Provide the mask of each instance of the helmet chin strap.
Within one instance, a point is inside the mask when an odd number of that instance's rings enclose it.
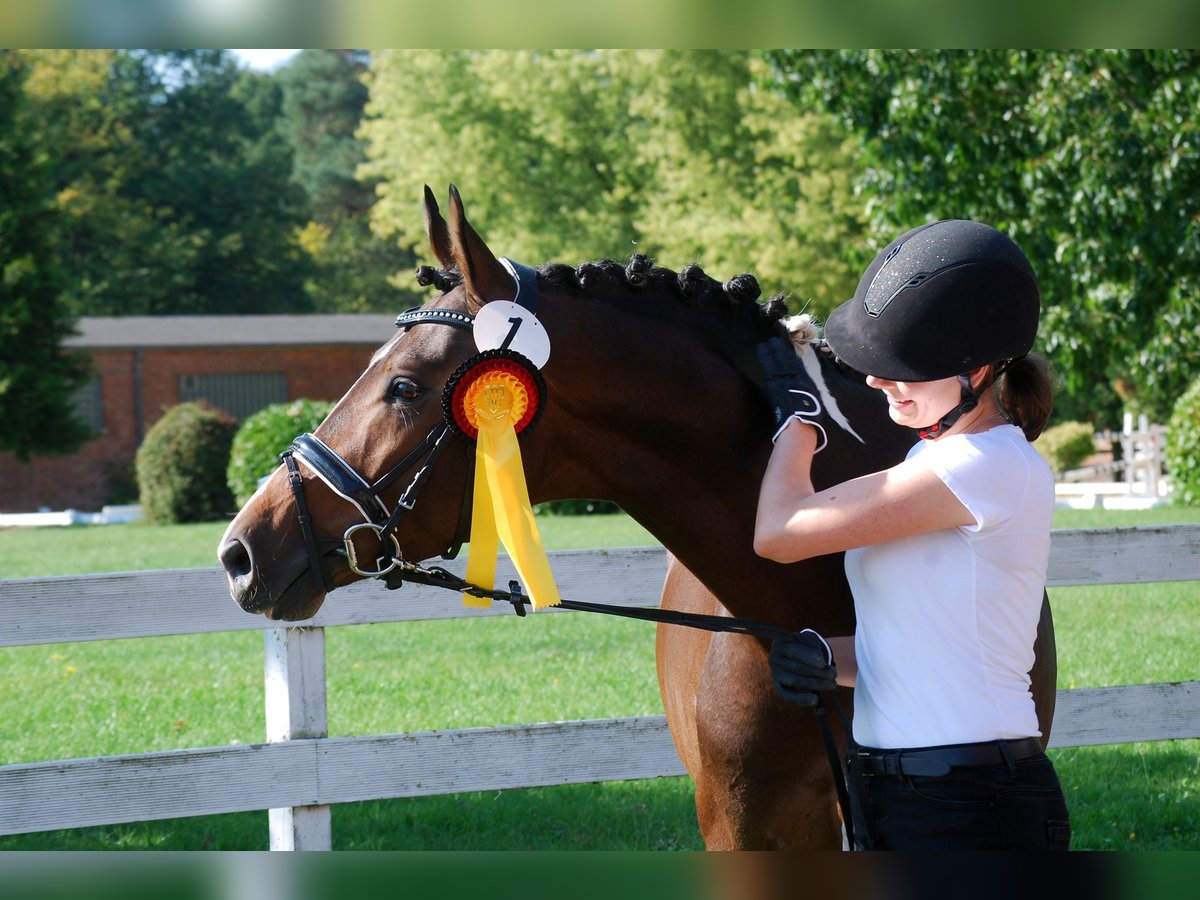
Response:
[[[950,411],[934,425],[916,429],[920,438],[931,440],[937,438],[954,424],[964,414],[972,410],[978,405],[979,395],[972,389],[969,376],[964,374],[958,376],[960,387],[960,403]]]

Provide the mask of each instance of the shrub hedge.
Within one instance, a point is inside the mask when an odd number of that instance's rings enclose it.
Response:
[[[1196,379],[1177,401],[1168,423],[1168,431],[1164,453],[1167,471],[1170,479],[1173,504],[1181,506],[1200,506],[1200,379]]]
[[[233,439],[225,475],[229,487],[239,508],[255,493],[259,479],[273,472],[279,463],[279,454],[300,434],[313,431],[327,416],[333,405],[329,401],[298,399],[287,403],[273,404],[246,418]]]
[[[1090,424],[1081,422],[1064,422],[1045,430],[1038,439],[1034,446],[1050,466],[1056,476],[1060,476],[1065,472],[1078,467],[1086,458],[1095,452],[1094,429]]]
[[[137,453],[135,462],[139,496],[144,518],[152,524],[171,524],[208,521],[222,517],[233,509],[233,499],[224,477],[230,446],[238,423],[227,414],[202,403],[183,403],[170,408],[148,431]]]

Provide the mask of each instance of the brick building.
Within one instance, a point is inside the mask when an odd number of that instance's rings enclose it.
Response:
[[[36,457],[25,465],[9,454],[0,454],[0,512],[30,512],[40,508],[94,510],[113,500],[122,480],[128,483],[137,449],[146,432],[167,408],[184,401],[205,400],[240,420],[271,403],[302,398],[336,400],[352,385],[373,354],[393,333],[394,315],[294,315],[120,317],[79,319],[77,336],[66,340],[65,346],[91,356],[95,377],[77,398],[79,413],[97,433],[77,454],[66,457]]]

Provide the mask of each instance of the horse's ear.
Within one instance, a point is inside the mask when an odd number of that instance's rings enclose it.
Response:
[[[460,195],[456,187],[450,185],[449,234],[451,251],[462,275],[471,306],[478,307],[491,300],[512,300],[516,294],[516,288],[512,278],[472,227],[466,219]]]
[[[450,267],[454,263],[447,225],[441,214],[433,193],[429,186],[424,185],[424,216],[425,228],[430,247],[435,257],[443,269]]]

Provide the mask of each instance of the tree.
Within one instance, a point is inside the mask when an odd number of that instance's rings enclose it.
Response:
[[[650,173],[637,223],[643,235],[652,235],[665,259],[702,262],[716,273],[754,272],[763,280],[765,289],[791,291],[793,307],[824,315],[851,293],[861,272],[845,258],[844,247],[863,244],[865,224],[862,206],[851,188],[859,142],[844,135],[830,116],[800,111],[778,91],[762,89],[769,75],[761,58],[744,52],[647,51],[637,55],[643,77],[631,103],[642,118],[637,139],[629,142]]]
[[[370,60],[364,50],[303,50],[278,72],[276,77],[282,91],[280,131],[292,149],[293,163],[292,178],[306,193],[314,219],[327,222],[342,217],[365,213],[374,201],[373,184],[357,180],[355,171],[364,158],[365,143],[356,135],[369,94],[362,80]]]
[[[0,422],[0,450],[12,452],[25,462],[31,455],[72,452],[89,436],[88,428],[72,414],[72,394],[88,377],[84,360],[60,351],[59,343],[73,332],[73,322],[61,300],[66,281],[53,252],[55,231],[61,225],[52,207],[54,195],[47,177],[46,165],[37,152],[36,123],[30,117],[24,99],[25,64],[15,51],[0,50]]]
[[[58,205],[70,225],[59,248],[64,267],[73,276],[68,298],[77,314],[104,315],[305,311],[309,306],[303,287],[311,266],[297,239],[306,216],[303,194],[290,182],[291,157],[276,129],[281,94],[269,76],[241,71],[224,51],[31,51],[30,99],[44,125],[42,150],[51,162]]]
[[[1200,248],[1200,148],[1196,111],[1200,106],[1200,55],[1193,51],[913,51],[775,52],[768,54],[781,82],[801,107],[818,102],[868,141],[870,155],[857,187],[871,197],[871,224],[876,246],[914,224],[940,217],[980,218],[1010,233],[1025,249],[1040,276],[1044,307],[1041,343],[1064,378],[1069,395],[1060,405],[1065,415],[1113,421],[1122,402],[1162,420],[1200,367],[1200,305],[1195,301]]]
[[[853,146],[825,115],[806,115],[758,83],[767,77],[760,60],[747,51],[457,51],[385,51],[374,56],[367,80],[371,96],[363,129],[370,159],[361,172],[380,183],[372,218],[377,231],[424,255],[426,251],[420,208],[421,186],[428,182],[442,196],[449,181],[461,187],[474,221],[486,227],[490,244],[504,254],[531,264],[551,260],[573,263],[602,257],[625,259],[633,252],[648,253],[674,269],[698,261],[719,278],[751,270],[769,291],[793,290],[796,307],[815,297],[816,308],[827,309],[853,289],[856,274],[842,258],[840,245],[861,241],[861,213],[849,187]]]
[[[370,230],[369,212],[375,200],[375,181],[357,179],[356,171],[365,159],[365,143],[357,134],[369,93],[362,79],[368,63],[367,53],[356,50],[304,50],[276,75],[283,96],[278,130],[289,143],[293,156],[292,181],[305,192],[310,219],[300,232],[299,242],[315,263],[315,270],[305,287],[315,310],[344,312],[385,311],[420,302],[413,284],[391,285],[388,277],[397,266],[413,270],[416,258]]]

